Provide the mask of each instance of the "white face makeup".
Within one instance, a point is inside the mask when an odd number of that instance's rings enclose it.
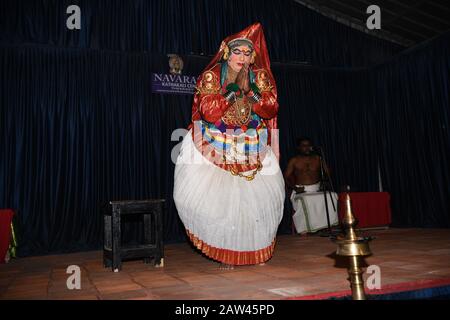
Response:
[[[239,72],[245,64],[250,64],[252,54],[252,50],[247,46],[246,45],[242,45],[232,49],[230,52],[230,55],[228,59],[228,64],[234,72]]]

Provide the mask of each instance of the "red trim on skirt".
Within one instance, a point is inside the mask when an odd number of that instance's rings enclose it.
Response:
[[[275,238],[272,243],[272,244],[265,248],[255,251],[236,251],[225,249],[213,247],[199,239],[199,238],[186,229],[188,235],[191,241],[197,249],[201,250],[208,257],[225,264],[234,265],[249,265],[260,264],[265,262],[269,260],[272,256],[274,251],[275,243]]]

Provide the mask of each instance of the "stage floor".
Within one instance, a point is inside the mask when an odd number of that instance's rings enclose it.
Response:
[[[335,292],[349,289],[345,260],[337,259],[334,255],[337,246],[328,239],[316,236],[302,237],[295,235],[285,235],[278,238],[274,257],[264,266],[245,266],[237,267],[233,270],[220,270],[217,264],[193,250],[189,243],[173,244],[165,246],[165,267],[158,268],[135,261],[124,262],[122,271],[116,274],[102,266],[102,251],[83,252],[71,254],[32,257],[13,260],[9,263],[0,265],[0,299],[193,299],[282,299]],[[381,288],[394,284],[407,283],[450,278],[450,229],[389,229],[365,231],[364,234],[374,235],[376,239],[371,242],[372,256],[366,259],[367,265],[379,265],[381,272]],[[78,265],[81,269],[81,290],[68,290],[66,284],[67,276],[66,270],[69,265]]]

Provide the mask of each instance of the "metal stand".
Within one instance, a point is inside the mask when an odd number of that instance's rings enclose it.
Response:
[[[335,193],[333,184],[328,172],[325,169],[325,162],[326,164],[324,153],[322,147],[315,147],[315,153],[319,156],[320,160],[320,184],[323,192],[326,212],[327,220],[327,227],[328,227],[327,231],[320,231],[319,234],[322,237],[332,237],[337,235],[337,232],[333,233],[331,228],[329,210],[327,194],[328,193],[334,211],[336,211],[337,205],[333,199],[332,193]]]

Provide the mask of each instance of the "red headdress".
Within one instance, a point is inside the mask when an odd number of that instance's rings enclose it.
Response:
[[[266,70],[270,75],[273,81],[273,76],[270,69],[270,62],[266,43],[263,31],[262,25],[258,21],[258,23],[253,24],[241,31],[224,39],[221,43],[219,50],[211,61],[205,69],[204,72],[210,69],[219,62],[220,62],[225,52],[225,49],[232,40],[239,39],[247,39],[251,41],[253,45],[253,48],[256,53],[255,62],[254,64],[256,68],[262,68]],[[274,87],[276,82],[272,81]]]

